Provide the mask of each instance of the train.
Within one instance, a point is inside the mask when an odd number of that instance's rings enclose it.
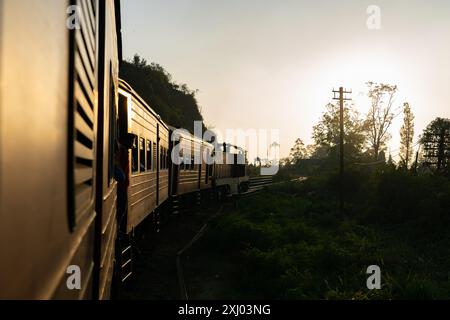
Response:
[[[0,299],[110,299],[114,288],[132,275],[133,237],[137,228],[150,219],[159,225],[161,214],[180,214],[180,208],[206,196],[245,193],[249,182],[244,149],[225,143],[205,140],[167,124],[151,107],[151,101],[145,101],[119,74],[122,57],[121,14],[120,0],[51,0],[29,1],[0,0],[0,284]],[[172,161],[175,153],[182,161]],[[214,161],[219,154],[224,161]],[[202,155],[198,161],[193,161],[197,154]],[[180,154],[179,150],[191,150]]]

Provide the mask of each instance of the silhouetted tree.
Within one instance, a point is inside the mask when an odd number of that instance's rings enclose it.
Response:
[[[180,85],[173,82],[170,74],[166,72],[164,68],[158,64],[154,63],[148,64],[146,60],[136,54],[131,61],[125,61],[122,63],[120,76],[132,86],[136,91],[162,118],[165,121],[172,126],[184,128],[192,132],[194,128],[194,121],[203,121],[203,119],[195,95],[197,91],[191,90],[184,84]]]
[[[340,106],[330,103],[326,107],[326,111],[322,116],[321,120],[313,128],[313,132],[312,136],[315,143],[315,153],[320,152],[323,156],[324,150],[329,155],[337,152],[337,147],[339,143],[340,131]],[[345,150],[346,157],[354,157],[360,155],[366,143],[366,138],[364,134],[364,122],[360,119],[357,111],[350,105],[346,104],[344,107],[344,124],[345,132],[344,136]]]
[[[390,85],[381,83],[379,84],[372,82],[367,83],[369,90],[368,95],[371,100],[371,105],[367,116],[366,125],[368,136],[374,159],[378,160],[380,151],[384,148],[386,143],[390,138],[388,130],[391,125],[394,118],[394,113],[393,106],[395,93],[397,92],[397,86]]]
[[[406,168],[408,168],[413,155],[413,149],[414,125],[414,116],[408,103],[405,101],[403,112],[404,114],[403,125],[400,132],[401,139],[400,156],[402,161]]]
[[[450,119],[437,118],[428,125],[424,131],[420,141],[423,146],[423,150],[424,164],[429,166],[438,170],[450,168]]]
[[[391,154],[390,153],[387,161],[387,165],[391,167],[395,168],[395,163],[393,159]]]
[[[295,143],[292,149],[291,147],[289,158],[289,162],[292,164],[296,164],[298,161],[307,157],[307,150],[303,142],[299,137],[295,142]]]

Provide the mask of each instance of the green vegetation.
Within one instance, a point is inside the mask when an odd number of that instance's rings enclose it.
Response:
[[[289,157],[281,161],[281,169],[273,181],[284,182],[250,198],[239,201],[237,208],[228,208],[225,213],[212,221],[210,229],[198,246],[200,260],[192,259],[192,267],[195,272],[188,273],[194,281],[199,298],[206,289],[208,298],[338,299],[394,299],[419,298],[442,299],[450,297],[450,159],[450,120],[438,118],[426,128],[419,142],[423,147],[422,155],[414,149],[414,116],[408,103],[403,103],[404,122],[401,132],[400,162],[397,167],[390,154],[386,160],[387,145],[391,136],[389,132],[395,113],[393,102],[397,86],[368,82],[368,96],[372,102],[368,114],[362,118],[351,103],[344,106],[344,152],[345,172],[343,186],[345,197],[344,216],[339,213],[339,191],[341,183],[337,173],[339,154],[340,122],[339,105],[328,103],[320,120],[313,128],[313,144],[306,147],[301,139],[296,140]],[[203,119],[193,91],[172,81],[171,77],[160,65],[150,64],[136,55],[132,61],[123,63],[121,75],[167,123],[193,131],[193,121]],[[371,265],[377,265],[381,267],[382,290],[368,290],[366,268]],[[260,162],[249,167],[250,175],[258,175]],[[285,182],[300,176],[309,176],[305,182]],[[202,272],[215,272],[203,278]]]
[[[144,100],[161,116],[164,121],[173,126],[183,128],[193,132],[194,125],[194,121],[204,121],[195,96],[196,92],[189,89],[186,84],[179,85],[173,81],[171,75],[165,71],[163,67],[156,63],[147,64],[147,61],[136,54],[132,61],[123,61],[120,72],[122,78],[129,83]]]
[[[358,171],[348,172],[346,184],[346,219],[339,216],[337,198],[337,175],[312,178],[303,183],[288,183],[279,185],[240,203],[236,212],[220,216],[214,221],[205,243],[211,250],[217,250],[232,260],[240,268],[230,285],[234,298],[255,298],[346,299],[385,299],[428,298],[441,299],[450,297],[450,236],[448,232],[450,225],[450,182],[444,178],[411,176],[402,171],[388,170],[370,173]],[[379,265],[382,273],[382,290],[368,290],[366,286],[366,268],[370,265]]]
[[[273,180],[285,182],[240,203],[238,210],[215,220],[206,242],[210,250],[219,250],[223,256],[231,256],[237,270],[229,283],[229,295],[237,298],[316,299],[448,299],[450,295],[450,187],[449,173],[450,141],[449,120],[437,118],[427,127],[418,143],[413,144],[414,116],[408,103],[403,103],[404,123],[400,132],[401,144],[399,151],[400,163],[396,165],[391,155],[386,159],[387,144],[391,136],[389,129],[395,116],[393,101],[397,90],[396,86],[368,82],[368,93],[371,103],[368,114],[362,118],[351,104],[344,105],[344,159],[345,171],[342,182],[337,172],[339,161],[340,119],[339,106],[329,103],[320,120],[313,128],[313,144],[306,147],[301,139],[297,139],[288,158],[281,160],[281,169]],[[365,284],[370,274],[365,273],[370,265],[378,265],[381,269],[381,290],[369,290]],[[339,188],[343,188],[345,207],[342,215],[339,210]],[[309,176],[308,181],[299,183],[286,181],[299,176]],[[413,148],[422,143],[424,151],[422,155]]]

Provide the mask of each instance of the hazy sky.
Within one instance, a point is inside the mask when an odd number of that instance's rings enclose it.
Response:
[[[280,129],[281,156],[286,156],[297,136],[310,144],[312,127],[318,120],[326,104],[332,97],[331,89],[341,86],[352,89],[357,109],[364,115],[369,104],[365,96],[365,83],[369,80],[399,85],[396,103],[399,108],[405,100],[409,102],[416,117],[416,137],[424,128],[436,116],[450,117],[450,0],[340,0],[283,1],[241,0],[127,0],[122,2],[124,58],[131,58],[136,52],[151,62],[157,62],[166,68],[177,82],[187,84],[190,88],[199,90],[197,97],[207,124],[221,130],[228,128]],[[366,23],[369,15],[365,12],[370,4],[381,7],[381,30],[368,30]],[[400,114],[390,131],[393,137],[390,144],[393,156],[398,153],[399,135],[402,119]]]

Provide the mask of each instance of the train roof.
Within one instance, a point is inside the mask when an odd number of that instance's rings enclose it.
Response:
[[[166,124],[162,119],[160,115],[156,113],[136,91],[123,79],[119,79],[119,87],[130,94],[142,104],[151,113],[169,130],[173,132],[178,129],[183,130],[180,134],[182,138],[189,139],[192,141],[198,142],[208,146],[213,147],[214,146],[210,143],[190,133],[187,129],[181,128],[177,128],[173,126]],[[233,148],[238,151],[245,153],[245,149],[231,144],[227,144],[227,146]]]
[[[180,136],[185,139],[188,139],[195,142],[201,143],[204,145],[210,146],[212,149],[213,145],[212,144],[190,133],[187,129],[181,128],[177,128],[170,125],[168,126],[170,131],[173,132],[176,130],[184,130],[180,132]]]
[[[169,130],[169,125],[164,122],[159,114],[149,106],[146,102],[125,80],[121,79],[119,79],[119,88],[129,93],[130,94],[144,106],[152,115],[156,117],[165,128]]]

